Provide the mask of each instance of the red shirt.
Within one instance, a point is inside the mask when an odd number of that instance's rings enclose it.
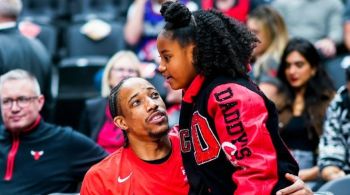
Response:
[[[236,0],[236,3],[230,8],[226,10],[219,10],[222,12],[227,16],[234,18],[242,22],[246,22],[247,17],[249,13],[250,5],[250,1],[248,0]],[[208,10],[216,7],[213,5],[215,4],[215,0],[202,0],[202,7],[204,10]],[[216,9],[218,9],[217,7]]]
[[[130,147],[121,148],[107,157],[107,158],[92,167],[87,173],[84,179],[81,190],[81,195],[99,194],[110,195],[114,194],[117,195],[135,194],[139,195],[146,194],[158,194],[175,195],[188,194],[189,188],[183,166],[182,162],[178,137],[171,135],[170,138],[172,145],[172,152],[169,158],[164,162],[160,164],[153,164],[145,162],[137,157]]]

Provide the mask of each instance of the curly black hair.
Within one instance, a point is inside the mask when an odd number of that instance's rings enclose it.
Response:
[[[164,18],[166,23],[164,27],[165,32],[170,32],[172,39],[177,40],[182,47],[192,43],[195,45],[193,57],[194,66],[198,74],[208,77],[214,77],[218,75],[226,75],[236,77],[247,77],[248,65],[251,58],[252,52],[258,41],[256,37],[244,24],[225,16],[220,12],[213,10],[206,11],[200,10],[191,13],[187,7],[179,2],[168,1],[162,4],[161,13]]]

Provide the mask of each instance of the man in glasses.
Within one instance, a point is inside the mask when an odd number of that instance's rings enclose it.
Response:
[[[66,193],[76,192],[77,186],[90,166],[103,159],[106,155],[103,149],[98,146],[91,140],[70,128],[63,128],[45,122],[41,117],[39,113],[43,106],[45,101],[36,78],[24,70],[15,69],[5,74],[0,77],[0,106],[4,124],[0,128],[0,194],[33,194]]]

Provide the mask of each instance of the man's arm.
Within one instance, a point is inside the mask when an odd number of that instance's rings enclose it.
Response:
[[[144,24],[144,16],[146,0],[135,0],[129,9],[127,17],[127,20],[124,29],[124,37],[126,42],[130,45],[135,45],[138,43],[143,32]]]

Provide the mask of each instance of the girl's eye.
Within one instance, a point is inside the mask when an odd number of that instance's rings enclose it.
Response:
[[[167,62],[169,62],[171,57],[169,56],[164,56],[164,60]]]

